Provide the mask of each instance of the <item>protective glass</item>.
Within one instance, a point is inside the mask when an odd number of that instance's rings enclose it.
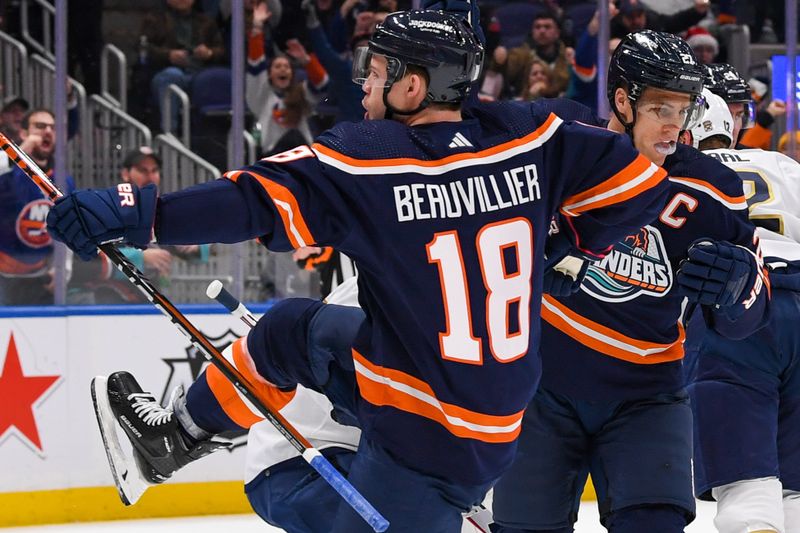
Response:
[[[637,112],[642,115],[663,125],[673,125],[677,126],[682,130],[689,129],[702,120],[705,110],[705,98],[701,95],[695,95],[690,101],[689,105],[679,107],[668,102],[654,101],[650,101],[640,102],[637,106]]]
[[[405,69],[401,61],[392,57],[373,53],[369,51],[368,47],[360,47],[355,50],[353,61],[352,79],[356,84],[376,88],[382,88],[389,87],[404,75]],[[378,58],[375,62],[372,61],[373,57]],[[385,68],[383,64],[385,59]]]

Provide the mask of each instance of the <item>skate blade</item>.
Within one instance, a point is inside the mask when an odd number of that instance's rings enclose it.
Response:
[[[107,386],[107,376],[96,376],[91,383],[91,391],[93,404],[111,472],[121,500],[126,506],[135,504],[151,484],[141,476],[132,454],[125,454],[122,448],[116,428],[117,422],[108,399]]]

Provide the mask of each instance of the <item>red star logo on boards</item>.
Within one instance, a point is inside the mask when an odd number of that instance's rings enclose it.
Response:
[[[5,360],[0,378],[0,441],[14,428],[40,451],[43,451],[38,429],[33,411],[33,406],[51,387],[61,376],[28,376],[23,373],[14,337],[12,332],[9,340]]]

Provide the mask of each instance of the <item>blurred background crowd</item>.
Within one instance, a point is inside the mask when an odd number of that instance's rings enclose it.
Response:
[[[6,0],[0,4],[0,130],[21,145],[46,171],[52,171],[55,143],[69,143],[67,187],[103,187],[117,182],[156,183],[164,193],[220,176],[233,163],[231,121],[232,50],[244,49],[245,163],[306,143],[337,122],[362,120],[361,89],[351,81],[352,55],[388,13],[419,6],[414,0],[245,0],[244,32],[234,31],[231,0],[69,0],[67,23],[67,139],[57,139],[53,111],[55,44],[53,36],[54,7],[51,0]],[[785,17],[784,0],[616,0],[609,2],[609,42],[601,42],[597,1],[575,0],[480,1],[488,43],[480,97],[487,100],[568,97],[603,113],[597,86],[600,47],[612,51],[624,34],[647,28],[683,35],[701,63],[730,62],[749,83],[757,109],[754,127],[743,134],[742,145],[787,151],[784,117]],[[204,287],[214,277],[240,284],[241,296],[250,301],[284,296],[324,294],[353,271],[352,263],[332,250],[312,247],[289,254],[272,254],[253,242],[238,247],[204,246],[125,249],[124,253],[179,303],[205,302]],[[29,182],[0,154],[0,305],[46,305],[54,302],[53,247],[43,224],[48,205]],[[66,258],[66,304],[138,303],[141,299],[103,257],[86,264]]]

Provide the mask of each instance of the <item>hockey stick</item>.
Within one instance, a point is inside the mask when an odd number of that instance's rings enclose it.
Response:
[[[215,280],[208,285],[206,292],[207,296],[221,304],[232,314],[244,322],[249,328],[253,328],[258,322],[246,306],[235,298],[230,292],[225,289],[221,281]]]
[[[256,391],[238,371],[200,331],[162,294],[149,281],[113,244],[108,243],[99,245],[100,249],[131,282],[187,337],[195,347],[209,359],[238,390],[288,440],[313,467],[376,532],[383,532],[389,527],[388,522],[330,463],[321,453],[317,450],[276,410],[271,409],[266,401],[260,399]],[[5,135],[0,132],[0,147],[8,156],[40,189],[52,202],[63,195],[36,163]]]
[[[254,327],[257,321],[247,307],[224,288],[222,282],[218,280],[214,280],[209,285],[206,292],[207,296],[221,304],[233,315],[239,319],[251,328]],[[481,504],[475,506],[467,512],[463,514],[464,518],[469,522],[481,533],[490,533],[489,523],[492,524],[492,513],[485,507]]]

